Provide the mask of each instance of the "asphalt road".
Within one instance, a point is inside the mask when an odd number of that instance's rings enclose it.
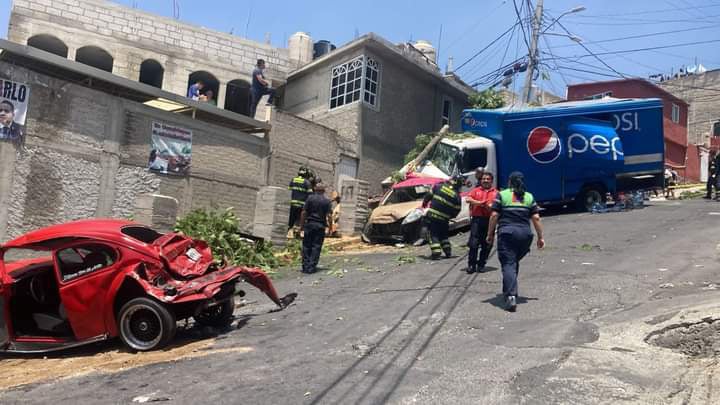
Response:
[[[219,336],[214,348],[249,347],[248,352],[230,352],[146,366],[112,374],[95,374],[24,386],[0,393],[0,403],[130,403],[139,396],[181,404],[214,403],[276,404],[465,403],[703,403],[720,399],[706,383],[701,402],[687,377],[693,363],[683,355],[644,343],[645,336],[686,310],[704,316],[701,309],[720,301],[715,285],[720,285],[720,203],[695,200],[679,202],[657,202],[641,210],[601,214],[562,213],[544,217],[547,246],[543,251],[535,250],[521,263],[519,311],[511,314],[501,309],[499,264],[493,255],[489,273],[470,275],[464,273],[464,234],[453,237],[458,257],[437,262],[425,260],[429,247],[399,249],[396,253],[322,258],[331,271],[309,276],[294,276],[278,282],[280,292],[298,291],[297,303],[283,312],[269,313],[269,302],[253,292],[247,298],[256,303],[236,310],[240,326]]]

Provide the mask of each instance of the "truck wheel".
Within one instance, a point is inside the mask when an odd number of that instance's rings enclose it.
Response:
[[[174,315],[167,307],[152,299],[145,297],[139,297],[129,301],[119,310],[118,323],[118,328],[121,340],[131,349],[139,351],[148,351],[162,348],[174,337],[176,330],[176,319]]]
[[[208,326],[221,328],[229,326],[233,320],[233,315],[235,307],[234,299],[231,298],[221,303],[207,308],[197,315],[193,317],[195,322],[203,326]]]
[[[583,189],[578,195],[576,199],[577,208],[581,211],[588,212],[592,210],[593,205],[598,204],[604,204],[606,201],[606,195],[605,190],[598,186],[591,186]]]

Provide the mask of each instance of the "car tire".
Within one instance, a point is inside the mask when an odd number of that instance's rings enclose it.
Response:
[[[140,351],[147,351],[159,349],[168,344],[174,336],[176,331],[176,319],[174,314],[164,305],[152,299],[145,297],[137,297],[124,304],[120,310],[117,318],[119,335],[124,344],[133,350]]]
[[[594,204],[599,203],[606,203],[606,193],[603,187],[597,186],[589,186],[584,188],[583,188],[576,198],[576,205],[578,210],[582,212],[587,212],[591,211]]]
[[[196,323],[200,325],[220,328],[230,326],[234,318],[233,317],[235,307],[235,303],[233,297],[221,303],[207,308],[199,314],[193,317]]]
[[[372,224],[368,222],[363,228],[362,232],[361,233],[361,240],[365,243],[371,244],[375,242],[367,235],[369,235],[372,228]]]

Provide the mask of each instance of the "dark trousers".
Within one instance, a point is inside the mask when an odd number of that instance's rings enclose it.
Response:
[[[706,184],[706,198],[708,199],[712,198],[712,193],[714,185],[714,176],[711,174],[709,174],[708,177]]]
[[[305,273],[313,273],[317,271],[317,266],[320,256],[325,235],[325,228],[322,224],[312,223],[307,223],[304,228],[304,233],[302,249],[302,271]]]
[[[497,250],[502,269],[503,283],[503,292],[504,296],[518,296],[518,283],[517,279],[519,270],[519,263],[524,256],[530,251],[530,247],[533,239],[533,235],[530,229],[514,228],[500,230],[497,242]]]
[[[491,250],[491,245],[486,242],[487,233],[489,221],[489,217],[472,217],[470,234],[468,242],[469,251],[468,256],[468,265],[471,269],[476,266],[480,267],[484,267]],[[478,256],[478,250],[480,250],[479,257]]]
[[[275,93],[275,89],[267,87],[257,90],[251,90],[251,100],[250,117],[254,118],[256,112],[257,106],[260,100],[264,95],[268,94],[269,96],[267,103],[272,104],[274,99]]]
[[[449,241],[449,222],[437,219],[430,218],[428,222],[431,240],[430,242],[431,254],[432,258],[439,258],[443,252],[447,258],[451,256],[451,245]]]
[[[292,228],[297,225],[298,222],[301,216],[302,211],[303,207],[301,206],[293,206],[291,205],[289,214],[289,218],[288,229]]]

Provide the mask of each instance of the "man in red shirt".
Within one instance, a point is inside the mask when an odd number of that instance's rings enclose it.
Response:
[[[479,180],[479,185],[471,190],[466,199],[467,203],[470,205],[471,225],[471,230],[468,244],[469,248],[467,273],[470,274],[474,272],[483,272],[486,262],[491,250],[492,246],[486,242],[489,220],[492,213],[491,207],[497,195],[497,191],[493,186],[493,173],[486,172],[479,168],[476,172],[476,176]],[[480,253],[478,258],[478,249],[481,248]]]

